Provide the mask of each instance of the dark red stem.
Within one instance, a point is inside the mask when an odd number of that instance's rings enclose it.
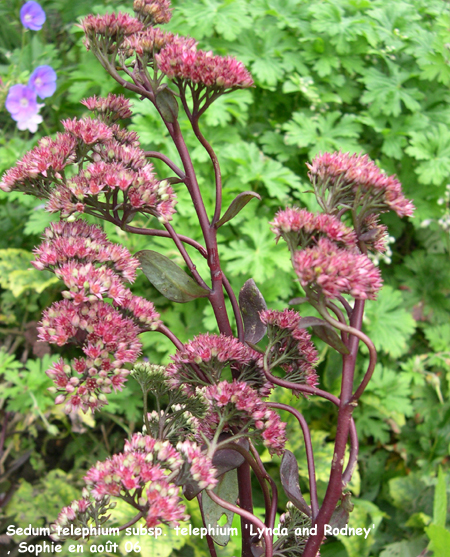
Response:
[[[328,524],[342,494],[343,488],[343,465],[347,441],[350,430],[352,414],[354,407],[352,403],[354,374],[359,342],[359,338],[354,335],[350,335],[348,345],[350,354],[343,356],[343,366],[341,392],[334,452],[329,481],[324,500],[314,523],[317,527],[317,535],[310,537],[304,550],[303,557],[315,557],[320,548],[324,535],[324,526]],[[356,300],[349,325],[357,330],[361,330],[364,307],[364,300]]]

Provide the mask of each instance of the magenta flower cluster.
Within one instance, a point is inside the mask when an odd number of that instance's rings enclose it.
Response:
[[[121,117],[128,117],[131,113],[129,101],[123,97],[109,94],[104,100],[95,97],[82,101],[88,108],[99,113],[99,118],[85,118],[62,121],[66,133],[56,135],[56,139],[43,138],[35,149],[26,154],[14,167],[4,174],[0,186],[4,191],[19,190],[48,199],[47,208],[50,212],[60,212],[64,218],[76,213],[90,212],[98,206],[99,196],[106,196],[108,202],[112,204],[111,192],[121,192],[126,198],[126,203],[122,204],[122,211],[126,210],[128,221],[137,212],[149,213],[164,222],[169,221],[175,211],[176,197],[169,182],[157,180],[152,164],[147,162],[144,151],[140,147],[136,133],[124,130],[114,121]],[[66,168],[77,161],[76,173],[66,177]],[[86,159],[87,166],[80,170],[80,161]]]
[[[66,365],[61,358],[47,373],[55,383],[56,404],[65,403],[65,411],[70,412],[79,408],[95,410],[106,404],[106,395],[114,390],[120,390],[130,372],[124,364],[136,362],[141,350],[138,334],[144,330],[156,330],[160,324],[159,316],[151,302],[133,295],[124,283],[133,281],[139,262],[123,247],[109,242],[102,230],[83,221],[59,222],[46,229],[44,242],[35,251],[37,260],[33,263],[36,268],[52,270],[65,284],[68,289],[62,292],[65,300],[55,303],[45,311],[38,330],[40,339],[61,346],[73,341],[81,346],[84,356]],[[109,305],[103,298],[112,298],[113,306]]]
[[[94,501],[102,501],[111,497],[125,498],[133,501],[135,507],[139,509],[145,518],[147,527],[151,528],[162,523],[177,526],[179,522],[187,520],[186,509],[181,500],[177,479],[181,474],[189,476],[203,488],[212,489],[217,483],[216,472],[209,457],[205,455],[196,443],[186,440],[174,447],[168,442],[137,433],[133,435],[130,441],[126,441],[123,453],[116,454],[105,461],[97,462],[87,473],[84,479],[86,483],[82,500],[76,501],[62,510],[52,528],[54,533],[53,538],[57,539],[56,533],[58,528],[66,527],[71,523],[82,520]]]
[[[244,381],[235,381],[231,382],[224,381],[203,388],[199,391],[207,404],[208,412],[204,420],[200,422],[198,433],[200,438],[203,435],[212,440],[219,424],[223,418],[226,424],[222,431],[245,433],[247,437],[255,437],[262,440],[271,453],[280,455],[283,453],[286,441],[286,425],[275,411],[270,409],[257,392]]]
[[[283,368],[288,376],[289,381],[293,383],[304,384],[314,387],[318,384],[318,378],[315,370],[318,360],[318,353],[311,340],[311,336],[305,329],[300,327],[301,315],[296,311],[286,309],[282,311],[267,310],[260,312],[260,319],[267,327],[267,333],[271,347],[268,351],[269,363],[276,362]],[[293,392],[298,395],[298,390]]]

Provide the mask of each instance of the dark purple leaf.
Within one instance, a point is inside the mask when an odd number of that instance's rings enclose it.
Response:
[[[139,259],[144,274],[157,290],[169,300],[180,303],[185,303],[201,297],[207,297],[209,292],[200,286],[182,269],[175,263],[166,257],[159,253],[151,250],[143,250],[134,255]]]
[[[224,214],[216,224],[216,228],[218,228],[235,217],[245,206],[251,199],[256,198],[261,201],[261,196],[255,192],[251,191],[247,191],[241,193],[233,200],[228,208]]]
[[[239,304],[243,320],[245,333],[244,337],[246,341],[256,344],[263,338],[266,332],[266,327],[261,321],[258,313],[268,308],[262,295],[256,285],[253,279],[248,279],[241,289],[239,295]]]
[[[299,475],[298,464],[295,456],[290,450],[285,450],[280,467],[280,479],[285,492],[289,500],[301,511],[308,516],[311,516],[311,510],[302,496],[299,484]]]
[[[245,460],[243,456],[237,451],[228,448],[226,449],[221,449],[215,452],[212,461],[213,466],[216,468],[218,477],[229,471],[239,467]],[[191,500],[199,494],[202,490],[194,480],[190,480],[184,484],[183,493],[188,500]],[[248,451],[249,446],[248,441],[242,438],[236,442]],[[226,438],[227,434],[221,434],[218,440],[222,441]]]

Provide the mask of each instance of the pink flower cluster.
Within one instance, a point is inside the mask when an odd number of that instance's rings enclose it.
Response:
[[[253,80],[243,63],[232,57],[215,56],[210,52],[197,50],[195,42],[189,39],[173,41],[163,48],[160,53],[155,56],[159,69],[171,79],[178,79],[191,81],[195,84],[201,84],[207,87],[216,88],[220,90],[234,88],[247,88],[253,86]]]
[[[106,98],[98,97],[94,96],[81,101],[88,109],[94,112],[102,119],[109,124],[114,122],[119,119],[131,118],[132,114],[130,101],[122,95],[116,95],[109,93]]]
[[[269,341],[272,345],[270,356],[273,361],[278,361],[281,366],[289,375],[289,381],[301,384],[306,384],[312,387],[316,386],[318,382],[317,374],[314,368],[317,364],[318,358],[317,350],[311,340],[310,334],[304,329],[299,327],[301,317],[299,313],[293,310],[286,309],[282,311],[267,310],[260,312],[260,320],[269,327],[267,332]]]
[[[146,25],[156,25],[169,23],[172,15],[171,4],[170,0],[134,0],[133,9],[139,19]]]
[[[87,486],[83,491],[84,500],[76,501],[62,510],[53,528],[66,526],[71,522],[76,521],[80,513],[86,513],[91,505],[90,498],[97,502],[108,501],[110,497],[124,497],[131,498],[144,515],[147,527],[151,528],[162,522],[176,527],[179,521],[187,520],[189,516],[185,514],[185,507],[180,500],[180,489],[177,484],[179,474],[185,479],[185,466],[189,470],[191,478],[197,481],[201,488],[211,489],[217,484],[216,473],[210,458],[203,454],[199,446],[189,440],[179,443],[176,449],[168,442],[138,433],[132,436],[131,440],[126,441],[123,453],[116,454],[105,461],[96,463],[87,473],[84,479]]]
[[[378,292],[382,285],[382,281],[379,269],[374,265],[366,255],[353,253],[349,251],[337,248],[335,244],[326,238],[320,238],[315,246],[307,248],[294,254],[294,269],[303,287],[309,287],[322,293],[329,298],[335,298],[341,294],[349,294],[357,299],[375,299]]]
[[[401,217],[413,215],[414,205],[404,197],[400,183],[394,175],[386,176],[367,155],[360,155],[338,152],[320,154],[308,165],[311,182],[321,188],[333,189],[333,196],[337,204],[356,200],[358,206],[364,204],[368,205],[371,213],[393,210]]]
[[[93,518],[94,510],[92,502],[86,489],[82,490],[87,497],[73,501],[70,505],[65,507],[61,510],[55,523],[50,526],[51,534],[51,538],[55,541],[62,541],[66,539],[62,534],[61,530],[68,527],[72,524],[77,527],[86,525],[89,519]],[[78,538],[82,536],[77,536]]]
[[[136,276],[136,271],[140,264],[136,258],[132,257],[130,253],[124,246],[110,242],[102,229],[81,220],[71,222],[60,221],[52,224],[44,232],[44,240],[39,247],[34,249],[35,259],[32,264],[36,269],[41,270],[63,265],[72,260],[88,263],[109,264],[117,275],[129,282],[133,282]]]
[[[51,212],[61,212],[62,217],[68,217],[77,212],[95,212],[99,201],[108,207],[110,211],[119,210],[127,213],[128,220],[137,212],[150,214],[165,222],[170,221],[175,211],[176,196],[168,181],[158,181],[154,173],[152,164],[148,163],[135,133],[123,130],[115,123],[110,125],[103,120],[113,121],[120,117],[127,117],[130,113],[128,101],[121,97],[110,95],[105,99],[94,97],[82,101],[88,108],[100,114],[102,119],[83,118],[63,121],[66,133],[57,135],[56,141],[46,137],[14,167],[4,174],[0,186],[5,191],[18,190],[48,199],[47,210]],[[77,163],[76,173],[68,179],[65,174],[66,166]],[[122,204],[116,196],[120,193],[125,198]],[[79,169],[83,162],[87,163],[87,167]]]
[[[65,403],[65,411],[69,413],[80,408],[85,412],[89,407],[93,412],[107,403],[105,395],[113,390],[121,390],[130,372],[122,366],[127,363],[134,362],[140,354],[141,344],[137,337],[139,330],[132,320],[125,318],[115,309],[104,302],[98,302],[75,305],[72,301],[65,300],[55,303],[43,313],[43,317],[38,329],[40,340],[61,346],[73,340],[79,343],[85,356],[74,360],[70,366],[61,359],[48,370],[47,374],[55,384],[58,395],[55,400],[56,405]]]
[[[230,383],[225,380],[217,384],[202,388],[200,392],[208,407],[208,412],[205,418],[200,424],[199,432],[212,440],[221,418],[225,417],[225,424],[224,431],[229,431],[235,433],[242,430],[251,435],[251,429],[262,440],[271,453],[282,454],[286,442],[285,423],[281,421],[277,413],[269,408],[256,391],[243,381],[234,381]]]
[[[7,192],[15,189],[21,191],[35,195],[38,197],[44,198],[49,197],[53,182],[61,178],[61,173],[69,164],[73,164],[76,160],[76,141],[74,137],[66,133],[62,134],[58,133],[55,140],[47,137],[40,140],[38,146],[24,155],[22,159],[17,162],[16,166],[11,168],[4,174],[0,183],[0,189]]]
[[[127,496],[132,498],[145,515],[147,527],[152,527],[163,522],[177,527],[179,520],[185,520],[189,518],[185,513],[185,506],[181,503],[180,494],[180,488],[175,485],[174,481],[183,463],[183,457],[166,441],[162,441],[136,433],[130,441],[126,442],[124,452],[117,454],[103,462],[97,462],[88,472],[84,479],[91,495],[97,500],[101,500],[107,496]]]
[[[272,231],[276,234],[277,240],[281,237],[286,241],[292,250],[299,248],[304,248],[309,246],[313,243],[320,237],[325,237],[334,242],[339,246],[351,250],[355,250],[357,245],[357,237],[354,231],[343,224],[339,219],[332,215],[324,213],[314,214],[304,209],[300,209],[296,207],[278,211],[272,224]]]
[[[235,338],[222,334],[218,336],[207,333],[199,335],[187,343],[172,356],[173,363],[167,367],[167,374],[173,387],[183,386],[188,392],[193,392],[190,386],[196,383],[207,384],[200,381],[193,371],[192,364],[196,365],[204,374],[208,382],[212,383],[218,380],[223,369],[230,364],[245,365],[250,363],[254,355],[252,350]]]
[[[123,247],[109,242],[102,230],[83,221],[68,222],[53,223],[45,232],[44,242],[35,251],[37,257],[34,266],[39,269],[48,268],[64,281],[68,289],[62,293],[66,300],[55,303],[45,311],[39,329],[40,339],[61,346],[71,341],[81,344],[85,357],[74,361],[73,366],[67,365],[61,360],[47,372],[56,385],[57,403],[65,402],[66,413],[78,408],[95,410],[105,404],[105,396],[113,389],[121,389],[129,372],[123,364],[135,362],[140,353],[141,345],[137,337],[142,329],[155,329],[160,325],[159,316],[151,302],[135,296],[125,287],[124,282],[134,280],[139,262]],[[117,309],[102,301],[103,296],[111,298]]]
[[[175,36],[171,33],[163,31],[159,28],[149,27],[142,31],[126,38],[121,46],[121,51],[124,52],[127,58],[133,56],[135,53],[141,56],[145,54],[151,58],[165,46],[174,40]]]
[[[190,474],[192,479],[196,481],[201,489],[212,489],[217,483],[216,475],[217,471],[212,465],[212,460],[202,452],[199,446],[191,441],[186,440],[177,444],[177,450],[182,454],[186,461],[190,466]]]

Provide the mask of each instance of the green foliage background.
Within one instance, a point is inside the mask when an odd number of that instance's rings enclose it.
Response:
[[[361,459],[352,486],[356,504],[349,525],[377,527],[368,539],[333,537],[322,547],[321,555],[337,557],[416,557],[432,538],[435,556],[445,555],[445,520],[449,480],[450,414],[449,393],[450,361],[450,237],[444,221],[449,212],[444,200],[450,173],[450,8],[443,0],[175,0],[170,30],[198,38],[201,47],[237,57],[248,66],[257,83],[254,89],[235,92],[216,101],[203,117],[202,129],[220,157],[224,180],[224,207],[241,191],[252,189],[262,195],[262,202],[252,201],[238,217],[220,229],[220,246],[226,272],[236,292],[249,277],[254,278],[270,307],[280,309],[300,293],[284,245],[276,245],[268,224],[277,209],[291,203],[315,209],[308,187],[305,162],[319,152],[338,150],[366,153],[388,172],[397,174],[417,208],[415,218],[405,222],[392,215],[382,216],[394,239],[391,263],[380,262],[386,284],[377,301],[368,303],[364,325],[379,351],[380,363],[355,415],[361,446]],[[94,417],[66,417],[45,390],[51,384],[44,373],[50,361],[46,348],[36,343],[34,328],[42,309],[58,297],[60,286],[52,275],[30,270],[31,250],[52,218],[44,212],[37,199],[0,193],[0,330],[3,348],[0,354],[0,409],[8,412],[15,432],[6,439],[6,455],[0,460],[0,491],[13,494],[1,517],[4,528],[8,523],[24,524],[50,521],[81,489],[83,472],[95,461],[122,449],[124,436],[140,427],[141,404],[137,386],[130,380],[124,393],[112,397],[106,411]],[[0,172],[8,168],[43,135],[61,130],[60,120],[85,113],[78,100],[87,95],[122,91],[83,47],[81,30],[74,24],[81,15],[131,8],[125,1],[41,0],[48,18],[42,32],[24,34],[18,17],[20,0],[0,4],[0,122]],[[58,73],[58,90],[42,111],[45,123],[33,137],[18,131],[3,106],[9,86],[27,80],[34,66],[49,63]],[[184,341],[203,330],[215,331],[214,317],[204,300],[176,306],[167,302],[140,276],[133,290],[154,300],[166,324]],[[314,400],[293,401],[284,394],[283,401],[296,404],[310,421],[317,459],[319,495],[324,496],[335,431],[335,411],[329,404]],[[144,146],[178,158],[152,106],[135,98],[130,127],[139,133]],[[213,172],[206,156],[183,118],[181,123],[199,175],[203,195],[211,213]],[[155,249],[183,264],[170,241],[131,236],[107,226],[110,239],[124,243],[130,250]],[[142,550],[142,555],[205,556],[205,547],[184,537]],[[316,338],[321,353],[320,384],[332,392],[339,393],[339,358]],[[174,222],[177,231],[198,238],[195,215],[185,191],[179,189],[178,213]],[[150,332],[144,337],[145,355],[157,363],[166,361],[172,348],[164,337]],[[292,429],[290,450],[304,463],[304,447],[298,431]],[[307,494],[306,464],[301,465],[301,487]],[[436,497],[445,508],[439,515],[432,503],[436,485]],[[199,270],[207,277],[204,261],[192,253]],[[268,467],[276,478],[279,463],[272,459]],[[232,556],[238,549],[231,543],[222,554]],[[366,361],[363,350],[357,369],[362,373]],[[200,519],[192,508],[194,524]],[[443,469],[438,483],[438,465]]]

